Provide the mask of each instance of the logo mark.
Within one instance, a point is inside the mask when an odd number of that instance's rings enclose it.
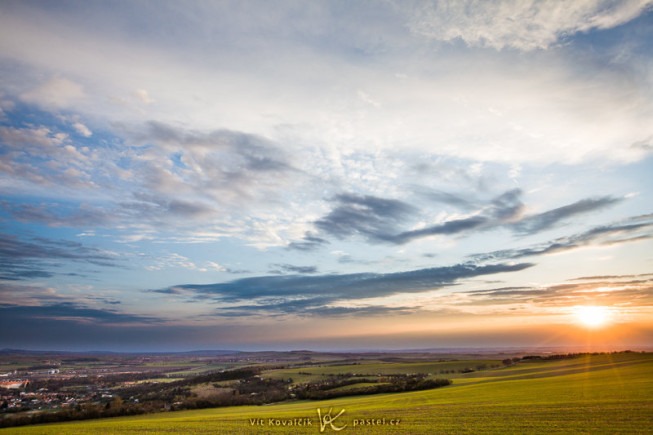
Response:
[[[319,409],[318,407],[317,412],[320,424],[320,432],[323,433],[328,425],[333,431],[339,431],[347,427],[347,424],[339,427],[334,425],[334,423],[345,411],[344,407],[337,415],[333,416],[331,414],[333,408],[329,408],[329,411],[323,415],[322,415],[320,407]]]

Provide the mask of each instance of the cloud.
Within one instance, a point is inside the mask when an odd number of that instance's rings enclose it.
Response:
[[[25,102],[38,105],[47,109],[58,108],[67,108],[85,98],[85,94],[82,85],[65,78],[59,77],[55,77],[27,92],[20,95],[20,99]]]
[[[627,275],[614,275],[601,280],[577,278],[568,283],[528,287],[512,287],[470,291],[461,293],[469,298],[464,304],[469,306],[478,305],[510,305],[527,303],[534,307],[557,307],[566,308],[577,305],[592,305],[621,306],[625,309],[646,306],[653,306],[653,278],[633,280]]]
[[[0,145],[5,152],[0,153],[0,180],[18,190],[32,192],[41,188],[54,186],[68,188],[69,193],[77,189],[97,189],[102,178],[96,175],[112,166],[106,154],[101,151],[83,146],[75,146],[70,136],[71,131],[62,131],[62,126],[28,125],[19,127],[11,126],[0,126]]]
[[[236,220],[238,214],[249,217],[247,207],[261,208],[281,206],[282,190],[289,187],[291,182],[301,181],[301,173],[292,167],[283,150],[276,144],[260,136],[226,130],[215,130],[204,133],[171,126],[153,121],[136,127],[118,127],[127,138],[103,137],[91,146],[80,146],[73,138],[79,134],[86,136],[93,133],[75,115],[57,117],[66,124],[55,126],[0,126],[0,140],[5,153],[0,153],[0,181],[20,191],[42,196],[42,187],[63,186],[70,190],[66,198],[81,196],[87,198],[83,190],[92,189],[105,200],[102,208],[83,205],[76,211],[70,211],[71,205],[43,204],[3,204],[17,219],[41,222],[55,226],[83,226],[92,228],[120,223],[127,226],[144,222],[177,228],[186,226],[193,221],[209,221],[216,219]],[[120,145],[106,146],[107,140]]]
[[[478,207],[479,201],[474,198],[470,198],[469,195],[458,194],[437,190],[426,189],[418,186],[416,188],[421,196],[435,202],[447,204],[463,210],[471,210]]]
[[[149,294],[154,308],[170,309],[178,298],[203,302],[185,305],[177,321],[195,321],[194,315],[219,305],[221,314],[330,316],[404,314],[407,307],[370,306],[365,298],[379,294],[399,305],[410,299],[426,319],[424,301],[436,294],[455,299],[456,289],[476,284],[418,274],[429,262],[424,253],[437,253],[438,264],[525,262],[555,252],[649,239],[652,232],[645,219],[582,227],[584,218],[600,213],[644,212],[651,191],[638,183],[645,179],[652,149],[650,61],[650,1],[514,1],[317,1],[306,4],[283,0],[268,9],[255,2],[228,1],[195,3],[181,9],[172,2],[79,3],[0,2],[0,56],[3,68],[0,96],[0,188],[6,197],[0,206],[2,233],[13,234],[30,256],[16,259],[0,250],[0,276],[9,284],[43,283],[86,295],[93,290],[71,287],[82,280],[111,290],[117,301],[143,303],[129,295],[129,288],[166,287],[171,293]],[[640,243],[613,267],[645,267],[646,244]],[[227,295],[170,284],[212,282],[210,276],[222,277]],[[93,261],[122,266],[127,252],[133,263],[133,278],[98,267],[88,273]],[[510,274],[511,282],[540,280],[547,270]],[[56,245],[56,236],[84,242],[80,249]],[[93,249],[91,243],[107,247],[120,243],[120,256]],[[99,307],[116,302],[108,296],[93,295]],[[557,233],[551,230],[566,224],[583,229]],[[619,191],[641,193],[627,201],[618,199]],[[94,305],[90,300],[74,300],[76,309]],[[22,234],[47,234],[46,242]],[[239,290],[255,296],[236,301]],[[415,275],[389,273],[414,269]],[[137,274],[143,266],[157,271]],[[597,252],[582,250],[589,259]]]
[[[292,169],[284,158],[284,152],[274,143],[260,136],[229,130],[217,130],[206,133],[186,130],[174,127],[168,124],[150,120],[142,131],[125,131],[137,141],[142,143],[153,142],[162,146],[167,150],[178,151],[187,156],[187,160],[182,162],[191,168],[195,166],[209,173],[209,167],[203,167],[202,163],[214,163],[218,168],[222,168],[228,173],[236,174],[235,170],[239,168],[259,172],[280,172]],[[211,160],[211,156],[217,156],[224,153],[226,163],[219,160]]]
[[[393,152],[400,147],[483,161],[524,162],[578,162],[590,156],[623,163],[644,158],[646,149],[630,149],[630,145],[649,138],[650,98],[645,67],[633,59],[615,69],[594,74],[598,65],[605,68],[605,50],[585,50],[582,56],[523,57],[521,53],[486,53],[481,50],[433,50],[432,41],[461,37],[470,43],[500,46],[545,46],[552,38],[539,36],[608,28],[638,15],[651,2],[591,3],[583,1],[567,7],[545,1],[456,3],[386,2],[372,5],[366,2],[343,5],[319,2],[307,9],[285,1],[272,13],[253,4],[233,2],[216,5],[195,4],[182,12],[169,3],[161,4],[154,13],[149,6],[122,5],[118,8],[100,4],[91,8],[62,7],[56,11],[33,6],[4,8],[0,24],[3,56],[15,65],[7,82],[29,88],[31,78],[56,73],[81,81],[91,97],[77,112],[89,111],[110,123],[150,119],[200,130],[223,127],[303,144],[316,144],[325,155],[344,144],[359,151],[379,148]],[[110,95],[130,95],[146,88],[148,95],[156,95],[156,104],[139,105],[132,111],[105,102]],[[109,15],[126,27],[118,34],[105,24]],[[647,37],[628,30],[626,40],[642,43]],[[361,101],[359,91],[379,102],[378,108]],[[612,38],[609,47],[621,51],[623,38]],[[146,31],[156,28],[179,29],[166,35]],[[283,53],[283,60],[265,55],[270,52]],[[389,68],[393,73],[379,74],[379,68]],[[419,53],[419,63],[407,53]],[[550,16],[563,8],[562,16]],[[433,119],[438,119],[438,128],[433,128]]]
[[[40,237],[34,237],[30,241],[22,240],[12,235],[0,233],[0,264],[1,268],[0,279],[9,280],[19,280],[41,278],[48,278],[54,275],[49,269],[57,266],[51,261],[63,260],[109,267],[120,267],[117,255],[99,249],[87,247],[77,242],[52,240]]]
[[[75,130],[82,136],[87,138],[92,136],[92,131],[85,125],[80,122],[74,122],[72,125]]]
[[[209,270],[224,272],[227,272],[228,270],[227,268],[219,264],[212,261],[208,261],[206,264],[206,268]]]
[[[143,89],[137,89],[139,90],[135,90],[133,94],[137,100],[143,104],[148,105],[153,103],[157,100],[150,98],[147,91]]]
[[[399,200],[378,198],[373,196],[361,196],[350,194],[340,194],[332,200],[337,203],[336,207],[327,215],[315,222],[316,227],[329,234],[339,238],[343,238],[355,235],[360,235],[371,241],[377,242],[390,240],[398,225],[402,224],[407,217],[416,212],[415,208]]]
[[[70,302],[57,293],[55,289],[41,285],[25,283],[19,283],[14,280],[3,279],[4,282],[0,281],[0,305],[4,304],[11,305],[38,305],[65,302]]]
[[[11,259],[26,259],[30,258],[53,259],[60,259],[81,260],[100,265],[109,265],[114,266],[115,256],[113,253],[94,248],[87,247],[77,242],[64,240],[52,240],[41,237],[36,237],[32,238],[32,242],[24,241],[15,236],[0,233],[0,251],[2,258]]]
[[[15,281],[0,281],[0,306],[48,306],[66,304],[70,306],[97,308],[97,304],[106,305],[121,305],[122,301],[112,296],[108,296],[102,293],[92,293],[92,287],[86,287],[84,293],[76,292],[69,294],[59,291],[55,288],[39,284],[19,283]],[[71,275],[80,276],[73,273],[62,274],[69,277]]]
[[[0,273],[0,280],[7,280],[11,281],[18,280],[28,280],[50,278],[55,275],[51,272],[38,268],[38,266],[33,264],[10,261],[4,259],[0,259],[0,265],[2,269]]]
[[[15,104],[12,100],[4,98],[4,93],[0,91],[0,120],[4,120],[6,117],[6,113],[11,111],[15,108]]]
[[[329,243],[328,241],[322,238],[316,236],[311,232],[306,232],[303,238],[299,241],[293,241],[288,244],[287,249],[292,250],[307,251],[311,251],[315,250],[324,245]]]
[[[409,231],[398,234],[394,238],[395,243],[405,243],[417,238],[435,235],[452,235],[484,228],[495,227],[518,219],[521,217],[524,207],[520,199],[522,193],[520,189],[513,189],[502,194],[490,201],[489,205],[483,208],[479,214],[466,218],[450,220],[440,224],[416,230]]]
[[[436,235],[452,235],[487,228],[494,227],[519,218],[523,209],[523,205],[520,200],[521,190],[513,189],[502,194],[493,199],[475,214],[468,217],[448,220],[443,223],[409,231],[400,231],[399,228],[405,224],[407,220],[417,214],[417,209],[409,204],[396,200],[390,200],[371,196],[339,195],[335,199],[338,205],[326,216],[315,222],[316,227],[329,234],[341,238],[358,235],[365,237],[369,241],[377,243],[382,242],[397,244],[404,244],[416,239]],[[444,196],[435,194],[438,199]],[[450,196],[445,199],[450,200]]]
[[[270,314],[276,313],[319,313],[318,308],[340,303],[404,293],[419,293],[456,285],[457,281],[468,278],[524,270],[534,265],[530,263],[481,265],[459,264],[454,266],[422,269],[404,272],[379,274],[373,273],[341,274],[310,276],[299,275],[267,276],[245,278],[225,283],[204,285],[179,285],[166,288],[147,291],[202,300],[210,299],[222,304],[221,309],[232,312],[237,311],[267,310]]]
[[[173,199],[167,205],[167,209],[171,214],[183,217],[194,218],[199,218],[208,217],[215,214],[216,210],[209,205],[197,202],[186,201],[178,199]]]
[[[650,219],[646,221],[633,223],[629,222],[618,223],[596,227],[582,233],[570,236],[562,237],[540,244],[525,248],[500,250],[482,254],[476,254],[469,256],[478,261],[490,261],[514,259],[520,259],[526,257],[560,253],[580,248],[594,245],[605,246],[615,245],[644,240],[653,238],[653,223]]]
[[[539,214],[526,217],[513,225],[513,229],[526,234],[531,234],[539,232],[552,227],[562,220],[578,215],[602,209],[618,203],[622,200],[622,198],[605,197],[584,199],[568,205],[564,206]]]
[[[307,302],[293,302],[263,305],[246,305],[234,307],[226,307],[217,309],[210,317],[255,316],[259,315],[272,316],[294,315],[304,317],[337,317],[354,316],[358,318],[372,316],[403,315],[412,314],[420,310],[420,307],[403,307],[373,306],[357,306],[353,307],[335,306],[320,306],[319,300],[314,299]]]
[[[126,313],[115,310],[91,308],[79,303],[60,302],[42,305],[30,305],[0,304],[0,329],[13,332],[3,338],[3,343],[8,346],[21,348],[54,349],[62,350],[73,349],[95,350],[120,349],[130,348],[135,351],[141,349],[149,343],[156,343],[150,350],[163,349],[171,339],[179,343],[184,343],[183,336],[189,337],[189,328],[182,326],[173,327],[166,325],[165,320],[155,317]]]
[[[316,266],[299,266],[288,264],[270,264],[271,267],[277,268],[276,270],[272,270],[268,273],[282,274],[285,273],[308,274],[312,274],[317,273],[318,270]]]
[[[146,200],[140,206],[149,206],[147,202],[159,205],[166,201],[170,212],[193,218],[214,216],[217,210],[243,211],[249,205],[274,204],[282,189],[301,178],[301,173],[293,167],[282,148],[277,144],[260,136],[228,130],[217,130],[201,132],[179,128],[163,123],[151,121],[142,126],[119,126],[132,143],[142,146],[142,153],[134,159],[133,164],[140,174],[141,192],[135,189],[134,198]]]
[[[150,237],[157,237],[167,229],[180,235],[199,234],[196,227],[199,222],[205,225],[204,234],[212,234],[211,240],[232,235],[275,246],[284,245],[289,238],[285,233],[295,235],[301,211],[288,208],[284,202],[297,191],[293,186],[304,179],[302,173],[293,168],[285,152],[279,145],[259,136],[225,130],[200,132],[153,122],[129,127],[120,127],[126,138],[99,136],[98,143],[88,146],[75,145],[74,122],[80,123],[78,116],[57,116],[64,124],[57,127],[36,126],[20,127],[0,126],[0,138],[7,153],[0,153],[0,182],[13,187],[17,192],[52,198],[48,203],[20,203],[15,199],[3,201],[2,206],[13,219],[23,222],[37,222],[56,227],[119,228],[119,232],[148,232]],[[310,238],[290,247],[306,249],[317,241]],[[94,198],[89,199],[86,189],[95,190]],[[65,198],[65,203],[56,197],[53,192]],[[42,191],[53,186],[60,188]],[[35,112],[46,119],[42,112]]]
[[[117,221],[118,215],[99,208],[94,208],[84,205],[71,209],[59,205],[55,203],[45,204],[19,204],[2,200],[0,207],[9,214],[14,219],[20,222],[33,223],[41,223],[53,227],[90,227],[107,226]]]
[[[617,1],[607,0],[564,2],[553,0],[524,0],[516,1],[506,0],[490,1],[468,0],[441,0],[421,3],[410,23],[411,30],[416,34],[440,41],[451,42],[460,39],[470,46],[487,47],[499,50],[511,48],[527,51],[538,49],[546,49],[560,42],[570,35],[595,29],[608,29],[628,22],[651,8],[652,2],[648,0],[637,0]]]
[[[362,235],[369,241],[376,243],[404,244],[422,238],[437,235],[468,235],[476,231],[492,229],[503,227],[522,234],[534,234],[552,228],[564,220],[583,214],[599,210],[621,202],[622,198],[607,197],[582,199],[577,202],[534,215],[524,215],[525,206],[521,200],[522,193],[521,189],[512,189],[501,194],[486,203],[475,199],[440,191],[421,190],[420,195],[428,197],[436,202],[441,202],[469,210],[475,208],[467,217],[450,219],[438,224],[407,231],[398,230],[412,217],[418,213],[417,209],[404,202],[373,197],[362,197],[351,195],[342,195],[335,197],[338,204],[328,215],[315,222],[316,227],[328,234],[341,238]]]
[[[631,278],[649,276],[653,275],[653,274],[640,274],[636,275],[607,275],[587,276],[575,278],[570,279],[569,281],[579,281],[600,280],[620,278]]]
[[[46,321],[69,321],[80,324],[89,323],[114,324],[139,323],[151,323],[160,321],[160,319],[149,317],[121,313],[114,310],[102,310],[90,308],[71,303],[57,303],[57,304],[38,306],[15,306],[4,304],[0,307],[0,311],[3,325],[3,329],[7,327],[14,322],[36,322],[38,323]]]
[[[17,128],[16,127],[0,126],[0,137],[3,147],[16,150],[25,150],[38,153],[50,153],[56,150],[58,146],[62,145],[68,136],[64,133],[60,132],[56,132],[45,126]]]
[[[119,300],[114,298],[110,298],[98,296],[86,296],[86,299],[98,302],[109,305],[121,305],[122,301]]]
[[[436,235],[452,235],[467,232],[481,228],[487,225],[490,221],[487,217],[481,216],[473,216],[468,218],[451,220],[437,225],[431,226],[417,230],[413,230],[400,233],[389,239],[395,243],[400,244],[406,243],[415,239]]]

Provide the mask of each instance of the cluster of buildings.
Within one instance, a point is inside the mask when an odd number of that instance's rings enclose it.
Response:
[[[51,392],[44,388],[42,388],[37,391],[31,392],[11,390],[7,390],[0,392],[0,409],[7,411],[47,409],[55,409],[69,407],[82,403],[88,402],[91,398],[87,395],[74,395]]]
[[[29,380],[22,380],[18,379],[20,380],[0,380],[0,389],[20,389],[25,387],[29,384]]]
[[[107,399],[107,396],[112,397],[107,390],[102,390],[95,386],[87,386],[85,390],[51,391],[46,388],[41,388],[35,391],[28,391],[31,383],[29,379],[22,379],[17,377],[16,371],[7,373],[0,373],[0,413],[35,410],[58,409],[75,406],[79,404],[90,403]],[[65,379],[71,375],[59,375],[59,369],[52,368],[45,371],[30,373],[40,379],[44,376],[53,379]]]

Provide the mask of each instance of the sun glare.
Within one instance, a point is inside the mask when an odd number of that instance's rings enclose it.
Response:
[[[575,309],[575,314],[580,323],[586,326],[591,327],[596,327],[604,325],[608,321],[609,315],[609,311],[607,307],[601,306],[580,306]]]

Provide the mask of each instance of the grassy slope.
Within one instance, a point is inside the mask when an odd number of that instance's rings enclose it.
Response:
[[[376,361],[366,361],[355,364],[328,366],[330,365],[271,370],[265,372],[263,376],[276,379],[285,379],[292,378],[295,383],[317,382],[325,379],[330,375],[338,375],[350,373],[358,374],[367,377],[374,377],[378,374],[387,375],[408,373],[413,374],[429,374],[437,378],[446,378],[461,377],[459,373],[442,373],[442,371],[456,371],[468,368],[474,368],[480,365],[485,364],[489,366],[502,364],[497,360],[475,360],[469,361],[424,362],[414,363],[391,363]]]
[[[436,390],[345,398],[319,402],[297,402],[257,407],[239,407],[157,414],[143,416],[8,429],[10,433],[25,434],[184,433],[320,433],[315,411],[319,407],[324,411],[333,406],[334,414],[344,407],[346,411],[336,424],[348,423],[353,432],[353,418],[401,418],[400,425],[356,428],[355,433],[485,433],[650,433],[653,426],[653,354],[628,354],[587,357],[561,361],[522,363],[510,368],[474,373],[455,380],[454,385]],[[308,428],[269,427],[267,418],[307,417],[313,419],[313,426]],[[250,425],[248,418],[263,418],[265,425],[260,427]]]

